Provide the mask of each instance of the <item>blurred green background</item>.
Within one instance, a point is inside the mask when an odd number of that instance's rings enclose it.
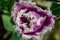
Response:
[[[23,40],[21,36],[22,35],[17,34],[19,33],[14,32],[13,25],[14,25],[12,20],[10,19],[12,19],[11,14],[11,7],[13,6],[14,2],[14,0],[5,0],[0,0],[0,40]],[[32,0],[32,1],[37,3],[37,6],[41,7],[43,9],[47,9],[47,11],[49,7],[52,12],[52,14],[56,15],[57,17],[55,21],[56,21],[55,24],[55,25],[51,32],[48,32],[44,35],[43,40],[60,40],[60,1],[59,3],[60,0]],[[15,0],[15,1],[19,1],[17,0]]]

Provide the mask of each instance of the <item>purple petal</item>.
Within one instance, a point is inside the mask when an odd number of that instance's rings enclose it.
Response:
[[[22,23],[26,23],[27,22],[27,18],[25,16],[21,16],[20,19]]]
[[[22,26],[20,26],[20,30],[21,28],[23,32],[24,31],[24,27]]]

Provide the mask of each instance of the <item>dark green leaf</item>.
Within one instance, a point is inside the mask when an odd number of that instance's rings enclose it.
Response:
[[[14,26],[15,24],[15,23],[13,19],[13,17],[11,17],[11,22]]]
[[[59,19],[60,17],[60,2],[53,2],[50,8],[52,12],[53,16],[54,15],[58,17],[55,19]]]
[[[52,4],[50,8],[51,10],[54,10],[56,8],[60,7],[60,4],[58,4],[58,2],[52,2]],[[60,2],[59,2],[60,3]]]
[[[14,0],[0,0],[0,10],[3,11],[4,14],[10,14],[11,16],[10,11],[11,13],[11,8],[14,3]]]
[[[60,17],[60,7],[56,8],[53,10],[52,9],[52,13],[58,17]]]

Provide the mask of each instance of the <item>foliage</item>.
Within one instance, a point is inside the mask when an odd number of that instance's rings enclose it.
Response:
[[[13,34],[10,40],[23,40],[21,35],[16,32],[13,32]]]
[[[58,17],[59,19],[60,17],[60,2],[53,2],[50,9],[51,9],[52,13]]]

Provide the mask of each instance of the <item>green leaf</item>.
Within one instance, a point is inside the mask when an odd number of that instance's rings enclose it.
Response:
[[[14,3],[14,0],[8,0],[7,4],[6,5],[8,8],[9,11]]]
[[[14,4],[14,0],[0,0],[0,9],[3,13],[4,14],[12,15],[10,14],[12,6]]]
[[[36,40],[36,38],[32,38],[29,40]]]
[[[59,5],[60,2],[52,2],[52,4],[50,8],[51,10],[55,10],[53,9],[60,7],[60,3]]]
[[[60,17],[60,7],[56,8],[53,10],[52,9],[52,13],[58,17]]]
[[[60,2],[53,2],[50,8],[52,12],[53,16],[54,15],[58,17],[55,19],[59,19],[60,17]]]
[[[13,24],[12,26],[10,19],[11,21],[11,17],[6,15],[2,15],[3,25],[4,23],[4,28],[8,31],[13,31]]]
[[[21,35],[16,32],[14,32],[10,40],[23,40]]]

